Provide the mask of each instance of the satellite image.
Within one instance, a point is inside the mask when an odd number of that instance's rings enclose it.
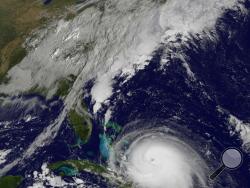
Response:
[[[0,0],[0,188],[250,188],[250,0]]]

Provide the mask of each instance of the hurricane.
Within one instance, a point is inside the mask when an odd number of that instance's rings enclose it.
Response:
[[[170,188],[174,187],[179,188],[208,187],[208,178],[207,180],[208,167],[205,160],[192,147],[188,142],[187,138],[182,137],[168,126],[174,123],[170,121],[165,123],[161,122],[153,122],[154,126],[146,125],[144,124],[143,128],[131,130],[119,139],[115,144],[112,155],[110,158],[110,167],[122,176],[129,181],[133,182],[135,187],[139,187],[148,188],[152,187],[159,188],[169,187]],[[137,122],[132,126],[135,126],[142,123],[142,121]]]

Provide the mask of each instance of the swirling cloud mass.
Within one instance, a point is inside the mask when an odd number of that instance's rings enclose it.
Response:
[[[111,168],[120,174],[128,181],[133,182],[135,187],[146,188],[183,188],[204,187],[208,187],[206,174],[208,168],[206,163],[194,149],[181,139],[173,135],[172,130],[161,127],[153,127],[155,128],[137,130],[127,133],[115,144],[112,157],[111,156],[110,164]]]

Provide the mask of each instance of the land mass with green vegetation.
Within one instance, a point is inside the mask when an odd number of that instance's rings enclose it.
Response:
[[[31,0],[1,0],[0,7],[0,83],[6,83],[9,79],[5,77],[9,69],[20,62],[26,56],[27,52],[23,45],[25,40],[31,33],[34,29],[39,28],[43,26],[49,22],[57,17],[64,15],[66,20],[67,19],[73,18],[76,13],[69,9],[68,7],[74,4],[77,0],[54,0],[50,3],[48,5],[44,5],[42,0],[37,1]]]
[[[5,177],[1,177],[0,180],[0,188],[18,188],[18,187],[21,183],[23,179],[22,176],[3,176]]]
[[[76,76],[72,75],[68,76],[70,77],[64,78],[58,81],[58,87],[55,95],[61,97],[65,97],[69,92],[73,85],[76,78]]]
[[[50,170],[58,172],[60,175],[65,176],[69,176],[76,175],[78,171],[79,172],[83,171],[87,171],[100,175],[103,173],[108,173],[107,169],[103,166],[98,164],[93,163],[87,160],[68,160],[64,161],[61,161],[47,165]],[[72,173],[73,172],[75,173]]]
[[[63,177],[64,176],[74,176],[78,175],[78,173],[85,171],[98,175],[102,176],[106,178],[117,185],[116,187],[123,188],[132,188],[132,183],[130,182],[124,182],[119,180],[116,175],[112,174],[111,171],[107,170],[108,169],[104,166],[103,165],[94,163],[87,160],[64,160],[66,161],[61,161],[54,163],[48,165],[48,168],[56,173],[57,173]]]
[[[74,110],[71,110],[68,114],[69,122],[78,138],[80,138],[83,143],[87,143],[91,135],[92,131],[92,125],[90,117],[86,116],[88,115],[80,114]]]

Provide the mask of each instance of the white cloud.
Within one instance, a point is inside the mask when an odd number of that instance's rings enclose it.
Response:
[[[6,149],[8,150],[0,150],[0,164],[2,164],[6,162],[6,158],[7,156],[11,151],[11,149]]]
[[[235,127],[235,131],[239,133],[243,142],[243,147],[249,145],[250,143],[250,123],[245,123],[241,120],[236,117],[237,116],[230,115],[228,121],[229,119],[229,123]]]

